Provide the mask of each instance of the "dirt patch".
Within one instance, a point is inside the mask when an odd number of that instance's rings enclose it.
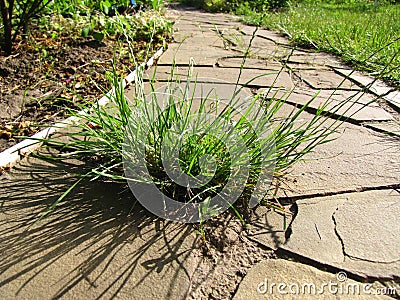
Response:
[[[247,231],[238,218],[230,214],[224,214],[219,217],[211,220],[205,225],[203,238],[199,240],[199,245],[198,254],[201,259],[192,279],[192,287],[189,295],[189,299],[232,299],[237,289],[239,284],[252,266],[265,259],[275,257],[274,251],[262,247],[257,243],[247,238]]]
[[[27,42],[19,44],[11,57],[0,56],[0,152],[20,141],[19,136],[31,135],[41,129],[41,127],[51,125],[56,121],[64,118],[70,109],[76,109],[81,104],[99,99],[110,86],[106,74],[112,70],[114,60],[116,68],[120,74],[128,74],[129,70],[134,69],[134,64],[129,57],[126,45],[121,44],[121,41],[107,41],[101,42],[88,38],[66,37],[57,40],[47,37],[46,34],[37,29],[33,28],[31,37]],[[134,47],[139,62],[147,45],[145,41],[138,41]],[[162,41],[156,41],[152,47],[155,51],[162,45]]]

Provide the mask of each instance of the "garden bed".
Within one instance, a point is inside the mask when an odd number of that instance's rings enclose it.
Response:
[[[106,21],[104,28],[97,24],[93,26],[103,34],[103,39],[95,39],[92,33],[85,37],[82,31],[89,20],[90,16],[82,16],[71,18],[65,18],[61,15],[53,16],[45,16],[34,21],[28,39],[24,42],[20,39],[13,49],[13,53],[9,56],[1,55],[0,60],[0,152],[21,141],[20,136],[29,136],[59,120],[64,119],[70,109],[75,109],[82,103],[92,103],[101,97],[110,87],[110,75],[115,70],[122,77],[135,68],[136,64],[144,61],[162,46],[165,46],[170,36],[172,24],[158,11],[140,11],[133,15],[118,17],[110,17],[97,13],[95,18],[99,24]],[[116,27],[121,20],[128,23],[124,27]]]

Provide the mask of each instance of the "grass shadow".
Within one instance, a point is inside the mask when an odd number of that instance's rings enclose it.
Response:
[[[135,293],[140,290],[142,296],[152,291],[166,298],[175,297],[178,290],[181,295],[188,292],[191,269],[187,265],[196,267],[193,263],[189,263],[196,238],[190,226],[160,220],[147,212],[138,204],[133,206],[135,200],[129,189],[119,184],[98,181],[86,182],[78,187],[49,215],[38,223],[34,222],[76,179],[70,174],[77,174],[82,167],[78,164],[52,163],[32,159],[25,161],[11,173],[0,177],[0,250],[2,257],[0,264],[0,292],[13,297],[23,297],[33,292],[38,296],[45,287],[45,297],[58,298],[75,290],[82,292],[89,298],[113,297],[121,293]],[[155,289],[146,282],[160,279],[168,273],[165,286]]]

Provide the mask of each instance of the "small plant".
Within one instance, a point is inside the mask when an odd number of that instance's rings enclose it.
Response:
[[[39,25],[41,30],[57,37],[70,36],[77,37],[91,37],[100,42],[104,40],[119,40],[125,42],[143,41],[148,42],[153,37],[156,43],[163,43],[171,37],[173,22],[167,20],[161,12],[151,10],[147,11],[141,11],[133,15],[121,15],[111,18],[101,13],[97,13],[86,16],[81,16],[77,19],[71,18],[66,18],[61,15],[45,16],[41,18]]]

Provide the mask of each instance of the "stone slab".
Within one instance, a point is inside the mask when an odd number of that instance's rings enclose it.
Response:
[[[347,77],[357,83],[361,86],[364,87],[368,87],[369,90],[373,93],[379,96],[382,96],[387,94],[393,89],[386,85],[383,81],[379,80],[376,79],[369,76],[366,76],[359,72],[350,69],[336,68],[335,69],[336,72],[343,75],[343,76]]]
[[[322,195],[347,191],[356,191],[368,188],[372,188],[399,184],[400,180],[400,141],[397,139],[389,139],[387,135],[374,132],[366,128],[349,124],[345,124],[331,137],[336,139],[328,143],[317,146],[314,151],[304,156],[304,161],[300,161],[293,165],[288,172],[286,184],[282,187],[281,196]]]
[[[292,213],[286,213],[265,208],[264,206],[259,206],[254,213],[258,214],[258,219],[248,225],[249,232],[247,233],[247,237],[252,240],[256,241],[264,246],[274,250],[278,249],[281,245],[285,243],[286,238],[285,237],[286,230],[292,219]],[[259,213],[258,210],[266,210],[262,213]]]
[[[226,16],[227,15],[216,15],[205,18],[201,15],[198,15],[194,14],[192,15],[183,15],[179,17],[179,21],[182,22],[182,21],[189,22],[193,23],[194,22],[198,24],[202,24],[220,25],[233,27],[238,26],[242,23],[236,22],[235,18],[231,18]]]
[[[260,59],[248,57],[245,62],[244,67],[245,68],[251,69],[274,70],[279,70],[283,67],[282,66],[279,62]],[[243,62],[243,57],[241,56],[233,56],[229,57],[225,57],[218,59],[217,65],[218,67],[227,68],[240,68]]]
[[[399,191],[389,189],[385,190],[360,192],[297,201],[298,212],[291,225],[291,234],[286,244],[280,247],[286,250],[311,259],[320,263],[333,266],[354,274],[365,277],[378,278],[392,278],[400,274],[400,246],[398,237],[400,233],[399,217],[400,213],[400,195]]]
[[[390,264],[400,262],[400,255],[399,251],[400,247],[400,227],[399,223],[400,219],[400,194],[397,195],[397,200],[394,195],[388,195],[381,193],[375,193],[378,197],[365,197],[358,201],[348,202],[338,207],[333,216],[334,221],[336,225],[336,233],[341,240],[343,247],[343,251],[347,257],[356,260],[367,261],[371,261],[382,264]],[[386,201],[387,197],[392,197],[391,201]]]
[[[366,124],[366,127],[375,129],[375,130],[388,133],[392,135],[395,135],[400,136],[400,124],[394,121],[390,121],[386,122],[375,122]]]
[[[179,44],[170,44],[167,51],[159,58],[158,64],[163,65],[172,65],[174,61],[179,65],[188,65],[192,58],[196,65],[207,66],[214,66],[219,58],[222,57],[231,56],[232,52],[222,48],[210,46],[208,47],[204,47],[200,44],[189,44],[187,42],[181,45]]]
[[[181,10],[175,14],[179,16],[179,18],[189,20],[201,22],[208,21],[216,21],[214,22],[223,21],[233,21],[238,20],[238,17],[233,15],[226,14],[220,13],[210,13],[196,9],[190,10],[188,10],[184,9],[186,10]],[[167,14],[171,12],[167,10]]]
[[[291,55],[287,57],[288,62],[305,64],[311,66],[332,66],[342,68],[344,67],[344,64],[340,62],[341,61],[332,55],[326,53],[305,51],[303,50],[294,50],[291,54]]]
[[[223,32],[223,36],[227,39],[231,41],[234,45],[238,46],[242,50],[246,50],[250,43],[251,41],[251,46],[257,48],[262,48],[279,49],[282,47],[278,47],[273,41],[263,38],[256,36],[253,38],[250,36],[240,34],[236,29],[229,31]]]
[[[207,28],[207,29],[199,27],[199,26],[193,23],[183,23],[183,24],[178,21],[174,24],[173,30],[174,28],[174,37],[176,33],[183,33],[188,34],[199,35],[203,33],[207,33],[212,32],[211,30]]]
[[[283,35],[273,31],[262,29],[258,29],[256,33],[256,36],[275,42],[276,44],[289,45],[290,45],[290,41]],[[253,33],[256,27],[242,24],[236,29],[243,34],[247,35],[252,36]]]
[[[254,300],[263,299],[392,299],[388,296],[377,295],[383,287],[380,283],[366,284],[347,278],[347,274],[343,273],[334,274],[323,271],[311,266],[296,262],[280,259],[272,259],[262,261],[251,268],[239,286],[233,300],[246,300],[250,299]]]
[[[304,70],[331,70],[331,68],[327,66],[310,65],[301,63],[287,62],[284,64],[294,72]]]
[[[231,48],[235,51],[245,53],[251,43],[250,53],[250,57],[254,57],[272,60],[272,59],[283,58],[287,56],[291,51],[288,47],[278,44],[271,40],[256,35],[253,39],[251,35],[244,35],[239,31],[235,28],[221,31],[224,38],[231,44]]]
[[[394,90],[394,88],[390,87],[385,83],[381,80],[378,80],[368,76],[366,76],[360,72],[352,70],[340,68],[335,68],[335,71],[344,76],[346,76],[355,82],[356,82],[361,86],[366,87],[373,93],[381,97],[386,100],[389,104],[393,106],[398,110],[400,110],[400,91]]]
[[[268,60],[282,60],[289,55],[290,51],[291,51],[289,48],[283,47],[279,46],[271,47],[257,47],[255,46],[251,47],[250,52],[250,56],[251,56]]]
[[[357,85],[351,81],[339,75],[333,71],[319,69],[315,70],[302,70],[294,73],[302,80],[303,80],[314,89],[334,89],[355,90],[361,90],[361,88]]]
[[[261,86],[271,86],[288,90],[292,89],[294,86],[293,82],[289,74],[283,71],[279,73],[280,70],[267,70],[243,69],[240,78],[239,84],[245,84],[250,81],[249,85],[254,87]],[[206,78],[209,82],[213,81],[210,79],[221,80],[226,82],[235,84],[241,70],[235,68],[203,67],[195,67],[193,70],[193,79],[198,77],[197,81],[205,81],[199,78]],[[165,66],[159,66],[157,69],[156,80],[161,81],[166,81],[170,79],[171,67]],[[188,67],[177,67],[174,72],[174,76],[178,76],[183,80],[187,79],[188,72]]]
[[[309,106],[314,109],[318,109],[322,107],[323,104],[328,104],[324,107],[324,111],[328,111],[332,113],[336,116],[342,115],[356,122],[373,121],[388,121],[393,119],[392,115],[379,106],[374,96],[366,93],[354,91],[336,90],[323,90],[317,91],[297,84],[291,93],[267,89],[260,89],[257,91],[262,93],[267,97],[283,98],[288,103],[304,105],[310,101]]]
[[[190,277],[197,265],[197,257],[192,252],[196,236],[190,227],[175,223],[169,223],[155,218],[138,205],[134,206],[133,198],[129,190],[120,185],[104,182],[86,182],[76,188],[49,216],[37,223],[33,223],[52,203],[76,181],[75,173],[79,170],[79,162],[71,161],[67,164],[45,163],[36,159],[30,158],[12,172],[0,177],[0,200],[2,204],[0,215],[0,272],[0,293],[2,299],[94,299],[98,298],[147,299],[185,299],[190,287]]]
[[[395,91],[391,92],[387,95],[383,97],[384,99],[398,111],[400,111],[400,91]]]
[[[182,47],[186,48],[189,45],[202,45],[202,47],[210,48],[208,47],[216,48],[225,49],[225,46],[222,39],[214,33],[210,31],[211,32],[205,32],[200,35],[198,34],[191,34],[185,33],[184,35],[180,35],[174,34],[174,38],[177,43],[183,43]]]

